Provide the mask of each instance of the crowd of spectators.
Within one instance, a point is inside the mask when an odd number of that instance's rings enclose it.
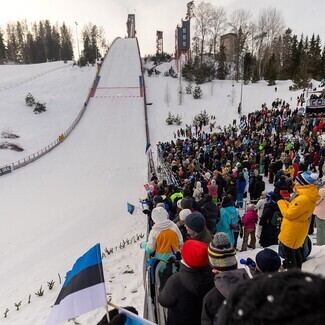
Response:
[[[234,307],[224,307],[223,302],[228,300],[242,307],[242,300],[235,296],[232,292],[243,290],[251,277],[259,277],[266,272],[277,272],[281,270],[299,270],[311,249],[308,234],[312,233],[315,219],[317,227],[317,245],[325,245],[324,172],[325,148],[320,136],[324,129],[324,119],[321,115],[310,118],[298,114],[298,110],[291,110],[285,102],[277,101],[270,110],[264,103],[260,110],[241,117],[239,123],[235,122],[216,133],[208,133],[199,129],[193,132],[179,132],[175,141],[157,144],[159,158],[169,174],[168,178],[158,179],[159,175],[153,174],[148,193],[149,209],[145,211],[154,225],[149,235],[149,241],[140,245],[150,253],[163,256],[166,266],[162,274],[162,285],[158,299],[161,305],[168,308],[167,324],[221,324],[220,319],[232,319],[232,324],[243,323],[247,311],[238,308],[236,317],[228,314]],[[258,247],[265,248],[256,255],[256,261],[245,268],[237,269],[236,249],[244,251]],[[169,266],[175,262],[175,255],[180,261],[178,271],[172,275],[174,268]],[[268,247],[279,244],[279,254]],[[324,292],[324,280],[316,277],[313,281],[319,281]],[[294,281],[301,280],[299,285],[306,285],[298,274]],[[272,304],[274,296],[270,295],[265,298]],[[242,237],[242,246],[238,248],[238,237]],[[266,280],[255,281],[269,287]],[[283,277],[291,280],[289,275]],[[271,186],[272,190],[266,191]]]

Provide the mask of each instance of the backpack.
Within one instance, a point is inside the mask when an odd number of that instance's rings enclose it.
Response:
[[[282,216],[280,211],[275,211],[272,216],[270,220],[270,222],[274,227],[275,225],[278,229],[280,227],[282,219]]]

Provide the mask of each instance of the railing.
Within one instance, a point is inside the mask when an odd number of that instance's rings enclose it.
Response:
[[[146,137],[146,142],[150,144],[150,134],[148,122],[147,102],[146,95],[146,89],[144,75],[144,68],[142,63],[140,50],[139,45],[137,37],[136,39],[137,47],[140,60],[141,73],[143,82],[143,86],[144,106],[145,123]],[[155,171],[155,169],[154,162],[152,152],[150,151],[148,155],[148,180],[150,180],[152,173],[156,172]]]

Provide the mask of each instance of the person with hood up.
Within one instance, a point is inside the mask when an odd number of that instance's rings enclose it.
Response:
[[[222,207],[220,210],[220,219],[216,226],[216,231],[219,232],[224,232],[229,236],[230,242],[233,246],[235,244],[235,240],[233,228],[238,223],[239,219],[239,215],[238,211],[235,207],[235,204],[231,197],[232,196],[225,196],[223,199],[222,203]]]
[[[189,240],[184,243],[181,252],[182,258],[179,271],[168,278],[165,284],[161,289],[158,297],[158,301],[163,307],[168,308],[168,313],[166,325],[179,325],[200,324],[203,297],[213,286],[213,276],[208,261],[207,245],[201,242],[194,240]]]
[[[196,202],[197,202],[201,201],[203,193],[203,189],[201,185],[201,182],[198,181],[197,180],[196,185],[193,192],[193,196]]]
[[[213,197],[212,198],[213,203],[217,203],[218,197],[218,185],[216,183],[215,179],[212,179],[210,183],[207,186],[209,194]]]
[[[206,194],[203,199],[202,202],[201,212],[205,218],[206,220],[206,225],[209,231],[214,235],[216,231],[216,224],[217,222],[220,218],[220,211],[214,202],[212,197],[210,194]]]
[[[159,260],[167,261],[169,257],[179,250],[183,243],[183,238],[181,233],[179,229],[175,223],[168,219],[168,214],[166,210],[162,207],[155,207],[152,211],[151,217],[154,223],[154,224],[149,234],[148,241],[140,244],[141,248],[146,250],[147,254],[154,254],[155,258]]]
[[[303,244],[307,236],[310,224],[310,219],[316,206],[316,203],[320,198],[319,192],[316,184],[318,180],[318,175],[307,171],[298,174],[295,180],[294,189],[295,194],[293,199],[289,202],[283,199],[278,200],[277,203],[283,217],[281,225],[279,237],[278,238],[280,242],[279,247],[283,254],[285,259],[284,267],[289,269],[296,268],[301,269],[302,263],[302,258],[300,248]]]
[[[282,216],[279,207],[276,202],[276,197],[273,191],[266,194],[266,201],[263,212],[261,218],[259,222],[259,226],[262,227],[260,239],[259,243],[263,247],[267,247],[273,245],[278,245],[278,237],[279,233],[280,221],[282,220]]]
[[[237,269],[236,251],[230,242],[228,235],[222,232],[219,232],[214,235],[213,241],[209,244],[208,251],[209,262],[212,268],[212,272],[215,276],[214,281],[214,286],[206,295],[203,300],[203,304],[201,320],[201,325],[212,325],[216,314],[222,305],[224,300],[228,297],[232,290],[239,284],[249,279],[249,276],[245,269]]]

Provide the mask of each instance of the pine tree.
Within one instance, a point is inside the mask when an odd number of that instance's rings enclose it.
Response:
[[[185,89],[186,89],[186,94],[192,94],[192,84],[190,83],[188,83]]]
[[[25,58],[26,54],[25,51],[25,30],[28,27],[23,25],[25,24],[18,21],[17,20],[16,27],[16,32],[15,30],[16,36],[16,45],[17,43],[16,50],[16,57],[17,63],[25,63]]]
[[[181,117],[178,113],[175,118],[174,116],[174,121],[176,125],[181,125],[182,121]]]
[[[46,62],[46,58],[45,41],[45,32],[44,25],[42,21],[40,21],[37,27],[36,23],[34,27],[35,33],[35,42],[37,51],[36,58],[36,63],[41,63]]]
[[[28,93],[25,98],[25,101],[26,105],[31,107],[35,105],[35,100],[34,96],[30,93]]]
[[[46,111],[46,104],[44,103],[42,103],[38,101],[38,103],[37,101],[35,105],[34,112],[35,114],[39,114]]]
[[[217,78],[220,80],[225,80],[227,73],[228,75],[227,60],[225,50],[225,46],[223,45],[220,46],[220,51],[217,56],[218,63],[217,74]]]
[[[282,38],[281,56],[281,60],[280,79],[288,79],[292,78],[292,68],[291,64],[292,58],[292,48],[293,50],[292,41],[293,43],[292,34],[292,30],[288,28]]]
[[[268,80],[268,86],[271,86],[276,84],[275,82],[277,79],[277,74],[275,60],[275,56],[276,55],[272,54],[271,58],[270,58],[265,76],[266,80]]]
[[[71,32],[66,26],[64,22],[63,23],[60,29],[61,50],[61,59],[65,61],[67,60],[71,60],[74,58],[73,51],[72,40],[72,36]]]
[[[201,98],[203,94],[203,93],[199,85],[196,85],[193,92],[193,98],[196,99],[201,99]]]
[[[172,125],[174,121],[174,117],[169,111],[168,116],[166,119],[166,123],[169,125]]]
[[[17,62],[17,55],[16,57],[17,49],[17,42],[16,38],[15,27],[14,23],[8,23],[7,26],[6,30],[7,40],[7,60],[15,63]]]
[[[25,52],[25,63],[28,64],[36,63],[37,55],[37,51],[35,41],[33,36],[31,32],[28,32],[26,37]]]
[[[6,48],[4,42],[4,36],[2,31],[0,28],[0,64],[3,64],[6,60]]]

